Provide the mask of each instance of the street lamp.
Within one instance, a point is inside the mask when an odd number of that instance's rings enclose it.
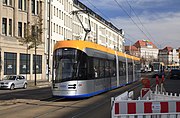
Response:
[[[34,44],[35,51],[34,60],[34,69],[35,79],[34,83],[35,82],[34,85],[35,83],[35,87],[37,82],[35,81],[37,80],[36,75],[36,60],[37,50],[37,46],[38,32],[38,27],[34,27],[33,29],[35,29],[33,31],[34,41],[35,39]]]
[[[47,67],[48,71],[47,69],[48,74],[47,72],[48,76],[48,82],[50,79],[50,47],[51,33],[51,0],[49,0],[49,25],[48,23],[49,27],[49,31],[47,32],[49,32],[48,43],[48,57],[47,61],[48,69]]]

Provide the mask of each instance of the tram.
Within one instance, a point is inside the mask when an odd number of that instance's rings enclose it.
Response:
[[[153,77],[159,76],[159,77],[163,76],[161,75],[165,73],[163,73],[164,71],[164,63],[162,62],[152,62],[152,66],[153,70],[152,68]]]
[[[116,51],[106,47],[90,42],[86,41],[74,40],[69,40],[67,41],[60,41],[56,43],[54,47],[53,59],[52,92],[53,96],[57,97],[72,98],[84,98],[89,97],[111,90],[119,87],[124,86],[138,80],[140,77],[140,59],[136,57],[128,55],[124,53]]]

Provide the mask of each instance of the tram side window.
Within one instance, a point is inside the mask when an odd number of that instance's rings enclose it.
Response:
[[[100,60],[99,70],[100,74],[100,78],[103,78],[105,75],[105,60]]]
[[[123,76],[123,62],[119,61],[119,76]]]
[[[132,63],[128,63],[128,74],[132,75],[133,74],[133,70]]]
[[[123,71],[122,75],[125,76],[126,74],[126,63],[124,61],[122,64],[122,71]]]
[[[135,69],[137,73],[139,70],[140,70],[141,66],[140,64],[135,64]]]
[[[95,74],[94,69],[93,62],[93,58],[89,57],[88,59],[87,72],[87,77],[88,79],[92,79],[96,77],[95,76],[94,72]]]
[[[115,77],[116,75],[116,69],[115,62],[114,61],[110,61],[110,75],[111,77]]]
[[[99,76],[99,59],[95,58],[93,60],[93,71],[94,75],[93,73],[94,77],[94,78],[98,78]]]
[[[79,79],[86,79],[87,71],[87,57],[83,52],[79,52],[77,56],[78,57],[79,67],[79,75],[78,73]]]
[[[110,75],[110,65],[108,60],[106,60],[105,63],[105,77],[109,77]]]

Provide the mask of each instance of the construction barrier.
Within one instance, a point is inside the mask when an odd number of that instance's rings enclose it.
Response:
[[[151,117],[160,118],[180,118],[180,97],[178,96],[172,96],[172,94],[168,95],[170,94],[163,95],[165,94],[158,94],[151,92],[151,100],[119,100],[121,99],[116,100],[113,96],[113,98],[111,98],[112,108],[111,113],[112,118],[133,118],[153,118]],[[175,98],[173,99],[170,98]]]
[[[165,113],[169,114],[171,113],[173,114],[180,113],[180,101],[157,101],[147,100],[149,101],[145,100],[146,101],[142,100],[134,100],[130,101],[122,101],[116,102],[114,108],[115,106],[114,115],[116,116],[130,114],[136,114],[140,115],[149,114],[158,114],[158,113],[160,114]]]
[[[111,100],[111,117],[114,118],[180,118],[180,94],[178,97],[176,93],[174,93],[174,97],[172,93],[170,93],[170,94],[166,92],[163,86],[164,81],[165,79],[163,74],[162,77],[161,81],[160,81],[157,75],[156,78],[156,83],[155,92],[152,92],[150,88],[150,81],[146,78],[141,80],[142,84],[144,85],[140,92],[140,98],[139,96],[138,100],[133,100],[128,98],[129,94],[129,92],[126,92],[116,97],[112,97]]]
[[[143,118],[146,117],[158,115],[159,116],[163,116],[163,118],[180,118],[180,100],[166,101],[162,101],[142,100],[131,100],[123,101],[124,100],[116,102],[115,102],[112,109],[112,118],[118,118],[130,116],[133,118],[138,118],[143,116]],[[174,117],[175,116],[177,117]]]

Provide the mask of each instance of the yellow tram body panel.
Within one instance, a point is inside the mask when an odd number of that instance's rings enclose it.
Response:
[[[140,58],[138,58],[134,56],[129,55],[121,52],[117,52],[116,51],[101,45],[99,45],[95,43],[87,41],[75,40],[67,40],[65,41],[59,41],[55,44],[54,49],[55,50],[59,48],[73,48],[78,49],[82,51],[84,51],[85,48],[89,48],[105,52],[111,54],[115,55],[116,52],[117,54],[117,55],[123,57],[138,61],[140,61]]]

